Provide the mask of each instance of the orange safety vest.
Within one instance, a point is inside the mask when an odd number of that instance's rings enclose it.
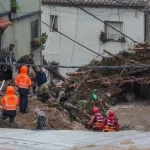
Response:
[[[28,89],[29,87],[29,85],[27,83],[28,75],[24,75],[24,76],[19,74],[17,77],[18,79],[18,87],[23,88],[24,88]]]
[[[99,129],[101,125],[101,123],[102,123],[104,118],[102,117],[104,116],[100,116],[96,115],[94,119],[93,128],[98,128]]]
[[[18,102],[18,98],[17,97],[13,95],[14,96],[6,96],[5,98],[5,102],[4,106],[3,106],[5,110],[16,110],[16,109]]]
[[[103,131],[110,132],[116,131],[116,126],[115,128],[116,121],[114,120],[107,119],[105,123],[105,125],[103,129]]]

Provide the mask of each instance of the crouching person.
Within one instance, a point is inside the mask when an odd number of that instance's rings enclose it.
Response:
[[[88,124],[88,126],[92,126],[93,131],[100,131],[100,127],[102,122],[103,122],[104,117],[99,113],[99,111],[98,107],[94,107],[93,110],[94,115],[92,116]]]
[[[111,109],[108,113],[108,117],[104,119],[100,127],[100,130],[106,132],[118,131],[119,129],[119,124],[116,118],[115,117],[115,112],[112,110]]]
[[[39,88],[37,94],[39,100],[43,102],[46,102],[48,100],[53,100],[54,98],[51,94],[50,92],[51,88],[50,90],[50,85],[46,83],[43,83]]]
[[[14,94],[14,88],[12,86],[8,86],[6,90],[6,97],[5,95],[2,99],[3,111],[2,119],[4,120],[8,118],[9,118],[10,125],[12,128],[15,124],[14,120],[16,115],[16,108],[18,104],[19,106],[19,98],[15,95]]]

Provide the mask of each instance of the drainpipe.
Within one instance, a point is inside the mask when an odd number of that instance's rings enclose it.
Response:
[[[40,60],[41,58],[40,62],[41,60],[40,64],[43,65],[43,58],[42,54],[43,48],[43,43],[41,43],[40,52]],[[41,20],[42,16],[41,18],[42,13],[40,13],[40,36],[42,36],[42,29]],[[39,1],[39,7],[41,11],[41,1]]]

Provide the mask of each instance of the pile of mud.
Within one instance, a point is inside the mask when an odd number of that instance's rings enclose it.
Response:
[[[33,98],[29,98],[29,102],[28,106],[29,112],[25,114],[23,114],[19,111],[19,107],[17,110],[17,115],[15,119],[15,121],[18,125],[20,128],[31,129],[36,129],[37,127],[37,120],[38,116],[37,115],[34,111],[34,110],[36,107],[38,108],[46,114],[47,120],[47,126],[48,128],[52,128],[60,130],[60,129],[67,130],[85,130],[85,127],[81,124],[70,120],[69,115],[67,115],[64,111],[64,110],[59,111],[57,108],[53,107],[49,107],[48,104],[40,103],[42,102],[38,101],[35,97]]]

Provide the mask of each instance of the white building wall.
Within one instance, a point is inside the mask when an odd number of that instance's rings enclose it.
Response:
[[[58,15],[58,30],[73,39],[98,53],[103,53],[103,49],[107,49],[109,51],[113,53],[117,53],[122,50],[126,49],[134,43],[128,39],[126,43],[116,42],[110,42],[102,43],[99,39],[101,31],[105,31],[105,27],[103,23],[97,20],[91,16],[80,10],[73,7],[55,6],[43,5],[42,10],[43,11],[42,16],[42,21],[50,25],[50,15]],[[74,43],[68,39],[56,32],[51,32],[49,36],[49,40],[46,42],[47,46],[44,51],[45,59],[48,61],[53,61],[53,60],[57,61],[62,65],[68,66],[69,65],[75,66],[79,65],[83,65],[89,63],[92,59],[96,57],[96,55],[82,47]],[[133,39],[139,42],[143,42],[144,38],[144,15],[142,12],[138,12],[134,10],[129,9],[117,8],[101,8],[85,7],[85,9],[98,17],[104,21],[123,21],[123,33],[124,33]],[[49,34],[50,29],[46,25],[42,24],[42,32],[48,32]],[[72,71],[67,69],[61,69],[60,67],[59,72],[65,75],[67,71]],[[71,56],[73,51],[74,46],[74,51],[72,59],[71,64],[70,63]],[[76,34],[76,39],[75,37]]]
[[[20,16],[22,14],[28,14],[28,13],[37,11],[41,9],[41,5],[40,0],[16,0],[18,3],[20,7],[20,10],[16,11],[18,12],[18,16]]]
[[[31,22],[36,20],[38,19],[40,24],[40,15],[34,15],[34,16],[20,20],[16,21],[13,22],[13,25],[9,27],[5,30],[3,35],[2,36],[2,48],[7,47],[8,47],[10,43],[14,43],[15,45],[14,51],[15,53],[16,59],[18,59],[22,56],[30,54],[31,52]],[[35,56],[34,60],[36,65],[37,64],[41,64],[41,48],[39,48],[33,51],[32,52],[33,52]],[[2,18],[4,18],[8,19],[8,17],[6,16]],[[40,29],[40,26],[39,27]]]
[[[18,59],[22,56],[27,55],[31,53],[31,27],[31,22],[36,21],[38,18],[39,23],[38,25],[39,31],[39,35],[40,37],[41,23],[41,14],[36,14],[38,15],[35,15],[18,20],[13,21],[13,25],[8,27],[4,32],[2,36],[2,48],[8,47],[10,43],[14,43],[15,45],[14,51],[15,53],[16,59]],[[17,0],[18,3],[20,7],[20,10],[11,17],[17,17],[37,11],[41,10],[40,5],[41,5],[39,0]],[[39,48],[33,51],[32,52],[35,56],[34,58],[35,64],[41,64],[41,48]],[[5,0],[0,0],[0,2],[2,1],[2,3],[4,7],[8,11],[10,11],[10,0]],[[9,20],[8,15],[4,15],[6,16],[0,17]],[[3,8],[3,11],[1,7],[0,8],[0,12],[5,12]]]
[[[34,15],[34,16],[20,20],[16,21],[14,21],[14,25],[15,39],[14,44],[15,42],[16,48],[16,57],[19,58],[22,56],[27,55],[31,53],[31,22],[36,21],[38,19],[40,25],[40,16],[41,15]],[[41,57],[40,54],[40,48],[37,49],[32,52],[35,54],[35,58],[34,60],[36,64],[41,64],[40,57]],[[39,27],[39,32],[40,30],[40,26]],[[39,33],[40,35],[40,32]]]
[[[0,13],[8,11],[10,11],[10,0],[0,0],[0,4],[1,2],[0,7]]]

